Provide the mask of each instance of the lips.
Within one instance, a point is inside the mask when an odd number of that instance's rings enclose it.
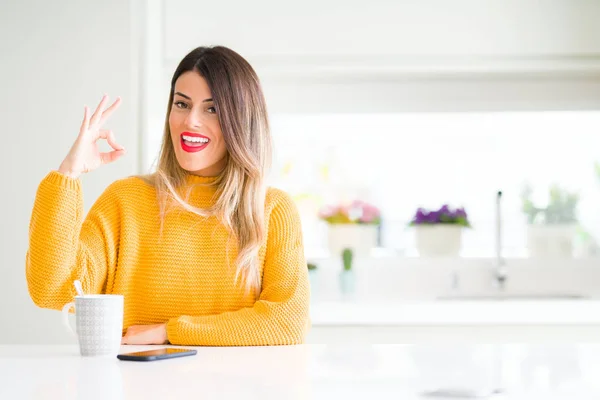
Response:
[[[183,132],[181,135],[181,146],[184,151],[192,153],[194,152],[198,152],[206,148],[210,143],[210,138],[200,134],[191,132]],[[188,141],[184,140],[184,136],[191,138],[199,138],[209,140],[204,143],[200,142]]]

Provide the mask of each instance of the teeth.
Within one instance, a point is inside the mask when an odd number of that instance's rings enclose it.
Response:
[[[205,138],[196,137],[192,137],[186,136],[184,134],[183,139],[186,141],[192,142],[196,142],[207,143],[209,140]]]

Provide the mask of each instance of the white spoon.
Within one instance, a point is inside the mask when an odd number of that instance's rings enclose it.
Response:
[[[81,282],[79,280],[75,280],[74,283],[74,285],[78,295],[80,296],[84,296],[84,294]]]

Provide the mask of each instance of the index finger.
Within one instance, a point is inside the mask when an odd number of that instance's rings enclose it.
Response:
[[[121,102],[121,98],[117,97],[114,103],[108,108],[104,111],[103,111],[99,124],[101,127],[104,123],[113,112],[117,109]]]

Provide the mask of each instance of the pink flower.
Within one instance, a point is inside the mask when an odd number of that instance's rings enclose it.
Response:
[[[319,212],[319,217],[325,219],[323,218],[328,218],[334,215],[338,212],[338,207],[327,205],[322,208]]]
[[[323,219],[330,223],[359,223],[376,224],[380,222],[380,213],[379,209],[372,205],[360,200],[356,200],[347,206],[343,204],[335,206],[328,205],[323,207],[319,212],[319,218]]]
[[[361,218],[360,217],[361,222],[366,223],[372,223],[376,221],[380,216],[380,212],[378,208],[369,204],[365,204],[363,208],[363,212]]]

